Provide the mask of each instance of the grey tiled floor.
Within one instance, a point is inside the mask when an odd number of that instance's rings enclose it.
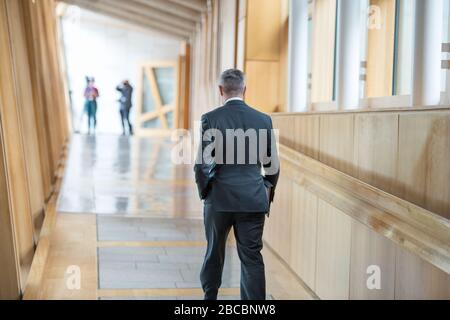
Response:
[[[98,252],[99,274],[99,287],[100,289],[167,288],[200,288],[199,276],[202,262],[205,252],[205,248],[201,247],[155,247],[115,248],[99,248]],[[223,275],[222,288],[234,288],[239,287],[240,269],[240,262],[234,247],[228,247]]]
[[[99,241],[205,241],[204,229],[202,220],[186,219],[168,219],[119,217],[103,216],[98,216],[97,220],[98,236]]]

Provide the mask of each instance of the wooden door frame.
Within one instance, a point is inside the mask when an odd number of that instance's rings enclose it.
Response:
[[[137,86],[137,96],[136,127],[136,133],[140,136],[169,136],[173,130],[177,128],[178,124],[179,108],[179,85],[180,77],[179,62],[175,60],[173,61],[151,61],[142,63],[139,68],[138,76],[139,78]],[[164,105],[159,91],[156,77],[154,71],[157,68],[166,68],[168,67],[174,68],[175,72],[174,87],[174,101],[169,105]],[[151,112],[143,113],[144,77],[146,75],[150,83],[150,88],[155,104],[155,110]],[[141,128],[143,123],[149,120],[159,118],[163,127],[164,128],[152,129]],[[173,123],[173,128],[169,128],[165,115],[170,112],[173,112],[174,116]]]

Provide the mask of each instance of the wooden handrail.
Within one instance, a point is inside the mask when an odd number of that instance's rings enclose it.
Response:
[[[450,274],[450,221],[436,214],[395,196],[385,192],[296,151],[284,145],[280,145],[280,156],[282,163],[283,171],[288,171],[291,179],[356,220],[378,233],[386,237],[424,259],[445,272]]]

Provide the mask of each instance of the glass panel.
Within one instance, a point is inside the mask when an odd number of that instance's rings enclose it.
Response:
[[[361,30],[360,35],[360,44],[361,42],[360,51],[361,62],[360,67],[360,77],[359,98],[364,99],[366,95],[365,86],[366,88],[366,73],[368,45],[368,31],[371,26],[371,20],[369,20],[369,7],[370,5],[369,0],[361,0],[361,15],[360,26]]]
[[[414,0],[399,0],[397,2],[396,41],[395,46],[396,50],[396,54],[394,62],[394,89],[393,91],[394,95],[410,95],[412,92],[412,67],[413,51],[414,13]]]
[[[308,71],[308,77],[307,98],[307,105],[311,105],[311,98],[312,78],[312,66],[313,58],[312,60],[313,52],[313,23],[312,19],[313,11],[313,2],[310,2],[308,5],[308,59],[307,65]]]
[[[449,20],[450,10],[450,0],[443,0],[444,7],[443,12],[444,15],[443,26],[442,43],[447,45],[443,46],[447,48],[450,42],[450,24]],[[441,73],[441,92],[447,93],[447,97],[450,93],[450,70],[442,68]],[[441,61],[445,61],[450,59],[450,54],[443,49]],[[448,99],[445,104],[449,103]]]
[[[334,91],[335,65],[335,60],[336,18],[337,0],[315,0],[310,3],[312,18],[309,22],[309,31],[312,31],[311,42],[312,51],[311,72],[311,102],[316,103],[329,102],[333,101]]]
[[[368,12],[368,37],[366,75],[366,83],[365,94],[367,98],[384,97],[392,96],[394,90],[393,85],[395,84],[394,77],[396,63],[394,63],[396,52],[395,48],[396,28],[396,8],[397,0],[370,0],[370,4]]]
[[[142,124],[142,128],[145,129],[160,129],[161,127],[161,123],[159,117],[143,122]]]
[[[150,82],[146,74],[144,72],[143,91],[143,106],[142,113],[144,113],[151,112],[155,110],[155,105],[154,98],[152,94],[151,89]]]
[[[172,110],[171,112],[166,113],[165,116],[166,117],[169,128],[173,128],[174,115]]]
[[[337,67],[338,55],[337,51],[338,47],[338,31],[339,33],[338,26],[338,15],[340,2],[336,0],[335,16],[334,37],[334,45],[333,60],[334,58],[333,65],[333,93],[332,100],[334,101],[336,100],[337,92]]]
[[[169,105],[174,102],[175,94],[175,71],[173,67],[166,67],[162,68],[155,68],[154,71],[157,83],[158,88],[160,93],[163,105]]]

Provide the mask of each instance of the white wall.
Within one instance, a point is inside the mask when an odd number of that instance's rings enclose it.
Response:
[[[97,116],[98,122],[97,133],[121,133],[118,99],[120,95],[114,88],[124,79],[129,79],[132,85],[136,88],[138,71],[141,63],[154,60],[176,60],[179,55],[181,45],[180,41],[158,33],[132,26],[117,20],[71,6],[67,13],[62,20],[62,27],[70,88],[72,92],[72,99],[74,110],[74,129],[83,132],[87,132],[87,120],[83,113],[84,100],[83,95],[86,75],[96,77],[96,84],[100,92],[98,103],[99,108]],[[134,109],[131,117],[134,118]]]
[[[220,8],[220,24],[219,33],[220,37],[219,42],[221,43],[220,48],[220,70],[223,71],[235,67],[235,48],[236,28],[236,24],[237,0],[227,0],[225,1],[219,2]]]

